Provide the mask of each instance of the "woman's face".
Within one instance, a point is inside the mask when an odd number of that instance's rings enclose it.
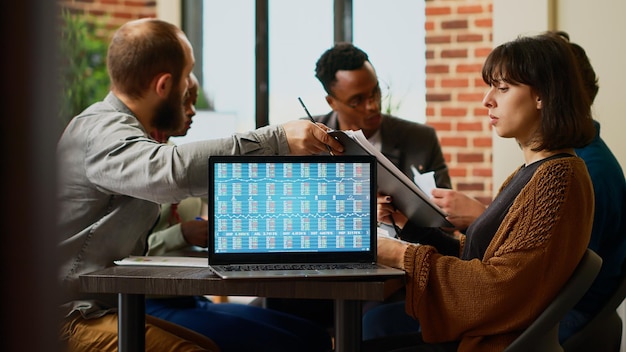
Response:
[[[514,85],[500,80],[493,83],[489,88],[483,100],[483,105],[489,109],[490,124],[494,127],[499,136],[505,138],[515,138],[521,146],[526,146],[535,141],[539,130],[541,118],[541,100],[528,85],[520,84]]]

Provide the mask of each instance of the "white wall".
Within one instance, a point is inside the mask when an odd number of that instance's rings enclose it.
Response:
[[[570,40],[579,44],[585,49],[598,76],[600,89],[594,103],[594,116],[601,124],[601,135],[616,156],[622,168],[626,170],[626,139],[623,135],[626,130],[626,99],[623,95],[623,86],[626,81],[626,70],[623,65],[626,61],[626,41],[623,36],[626,32],[626,22],[621,18],[626,11],[626,1],[620,0],[573,1],[569,0],[528,0],[522,1],[494,0],[494,45],[516,38],[518,34],[554,29],[564,30],[570,34]],[[500,138],[494,132],[494,192],[514,168],[523,162],[519,149],[514,142]],[[623,304],[617,309],[622,319],[626,321],[626,309]],[[623,338],[621,351],[626,351],[626,338]],[[622,334],[626,337],[626,323]]]
[[[528,0],[522,1],[494,0],[493,25],[493,33],[494,47],[503,43],[514,39],[521,34],[528,34],[535,33],[547,30],[549,26],[549,13],[548,0]],[[500,186],[506,178],[513,170],[524,162],[521,152],[515,141],[511,139],[503,139],[496,135],[494,130],[493,135],[493,157],[494,193],[497,192]]]
[[[570,35],[570,39],[584,48],[599,78],[600,89],[594,104],[594,116],[601,124],[601,135],[618,159],[622,168],[626,170],[626,140],[623,135],[626,130],[626,100],[624,96],[624,84],[626,80],[626,71],[624,67],[626,60],[626,23],[623,19],[626,9],[626,2],[622,0],[605,0],[583,1],[559,0],[557,23],[560,29],[566,30]]]
[[[182,23],[182,11],[181,0],[157,0],[156,5],[157,14],[157,18],[172,23],[180,28]]]
[[[601,124],[601,135],[616,156],[622,168],[626,170],[626,139],[622,135],[626,129],[626,100],[623,96],[623,85],[626,80],[626,71],[623,66],[626,61],[626,40],[622,37],[626,30],[626,23],[619,17],[626,13],[626,2],[619,0],[576,1],[566,0],[528,0],[522,1],[494,0],[494,45],[510,40],[521,34],[530,34],[550,29],[558,29],[567,31],[572,41],[581,45],[586,51],[599,78],[600,89],[594,104],[594,116]],[[513,141],[500,138],[494,134],[494,191],[496,191],[507,176],[523,161],[517,145]]]

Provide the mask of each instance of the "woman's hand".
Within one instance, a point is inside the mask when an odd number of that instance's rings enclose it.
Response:
[[[392,225],[395,221],[395,225],[402,229],[408,220],[406,216],[401,212],[395,208],[395,207],[392,203],[392,198],[391,196],[378,193],[377,198],[377,221],[390,225]]]
[[[408,243],[400,240],[395,239],[385,236],[378,236],[377,241],[377,262],[381,264],[401,269],[404,269],[404,254],[409,245]]]

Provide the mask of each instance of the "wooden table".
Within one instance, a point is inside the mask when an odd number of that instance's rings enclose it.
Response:
[[[248,296],[287,298],[333,299],[335,303],[335,351],[339,352],[358,351],[361,341],[361,302],[366,301],[381,301],[405,285],[403,277],[385,278],[318,279],[310,277],[305,279],[290,279],[254,280],[248,279],[224,280],[216,276],[207,268],[139,266],[116,266],[80,276],[81,291],[85,292],[118,294],[119,321],[118,326],[119,351],[143,351],[145,344],[145,295],[180,295],[184,296],[199,295]]]

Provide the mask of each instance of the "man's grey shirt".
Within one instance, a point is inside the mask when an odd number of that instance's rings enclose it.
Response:
[[[59,221],[59,236],[58,249],[61,262],[59,274],[68,313],[77,309],[87,313],[116,306],[116,297],[107,295],[101,297],[79,292],[78,275],[114,265],[113,261],[132,255],[144,254],[146,237],[158,218],[160,203],[174,203],[191,196],[206,196],[208,192],[208,171],[207,160],[210,155],[249,154],[270,155],[290,153],[285,133],[281,126],[271,126],[221,139],[191,143],[176,146],[159,143],[151,139],[146,131],[130,110],[113,93],[109,93],[104,101],[93,104],[69,123],[57,145]],[[99,299],[101,304],[94,304],[94,299]]]

